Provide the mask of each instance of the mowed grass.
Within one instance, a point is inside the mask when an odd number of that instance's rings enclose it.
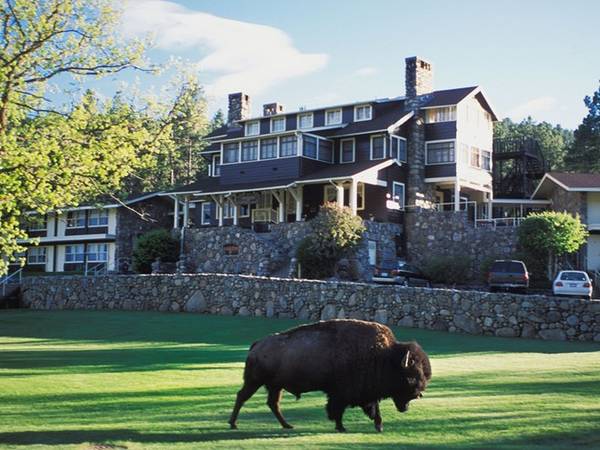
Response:
[[[396,412],[390,399],[383,402],[384,433],[376,433],[372,424],[358,409],[347,410],[345,421],[348,433],[336,433],[324,413],[325,395],[311,392],[297,402],[290,394],[283,395],[282,410],[295,429],[282,431],[266,405],[265,390],[260,390],[241,411],[238,431],[228,430],[227,419],[242,378],[243,363],[249,344],[262,336],[294,326],[300,322],[288,320],[142,312],[97,312],[75,311],[41,312],[24,311],[0,311],[0,448],[106,448],[110,445],[131,448],[268,448],[272,447],[363,448],[452,448],[537,448],[541,449],[600,448],[600,345],[589,343],[566,343],[468,336],[410,329],[393,329],[401,340],[417,339],[430,355],[434,376],[423,400],[415,401],[406,415]]]

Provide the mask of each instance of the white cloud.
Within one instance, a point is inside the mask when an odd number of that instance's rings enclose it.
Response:
[[[197,50],[200,58],[196,64],[199,71],[214,74],[214,80],[205,86],[208,94],[219,97],[231,92],[243,91],[256,95],[279,82],[311,73],[324,67],[328,59],[327,54],[303,53],[295,48],[289,36],[281,30],[273,27],[229,19],[189,9],[169,1],[161,0],[135,0],[125,5],[122,25],[125,36],[137,36],[152,35],[157,48],[175,53],[184,51]]]
[[[358,69],[354,72],[354,75],[364,77],[370,76],[374,75],[378,73],[378,69],[374,67],[370,66],[366,66]]]
[[[529,116],[539,118],[540,113],[544,113],[556,109],[558,102],[556,98],[549,96],[543,96],[529,100],[515,107],[506,114],[512,119],[517,121],[525,118]]]

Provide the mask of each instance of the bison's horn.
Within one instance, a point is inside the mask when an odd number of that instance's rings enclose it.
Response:
[[[402,366],[406,368],[407,368],[409,364],[410,352],[411,351],[407,351],[407,352],[402,361]]]

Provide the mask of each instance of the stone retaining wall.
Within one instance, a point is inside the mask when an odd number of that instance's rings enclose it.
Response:
[[[180,311],[226,315],[259,316],[313,320],[336,318],[354,318],[377,321],[385,324],[473,334],[563,340],[600,341],[600,301],[594,301],[471,291],[383,286],[360,283],[312,281],[225,274],[192,274],[188,275],[128,275],[87,278],[74,276],[26,278],[23,283],[23,299],[25,306],[35,309],[78,309]]]

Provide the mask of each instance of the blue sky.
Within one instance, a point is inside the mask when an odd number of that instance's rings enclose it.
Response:
[[[279,100],[288,110],[356,100],[404,95],[404,60],[405,56],[420,55],[434,64],[435,87],[439,89],[475,85],[482,85],[500,116],[518,120],[528,115],[572,128],[577,126],[586,112],[582,99],[598,88],[600,76],[596,19],[600,13],[600,1],[571,1],[567,3],[532,1],[483,2],[479,1],[336,1],[330,0],[276,1],[130,0],[125,9],[123,31],[132,37],[152,33],[156,45],[148,54],[154,61],[166,61],[173,55],[194,64],[209,96],[211,112],[226,105],[226,92],[244,91],[251,96],[254,112],[258,113],[263,103]],[[141,89],[157,89],[164,80],[141,76]],[[101,83],[106,94],[118,84],[114,78]]]

